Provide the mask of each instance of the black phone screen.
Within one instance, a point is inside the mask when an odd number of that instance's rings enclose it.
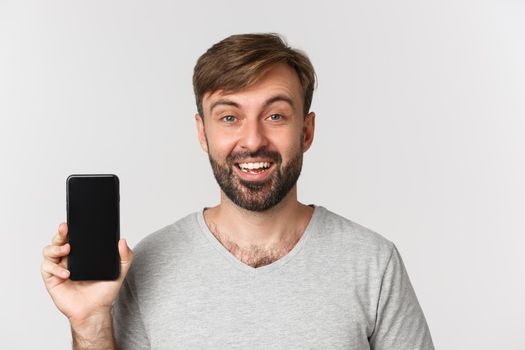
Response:
[[[118,243],[120,235],[119,200],[119,180],[117,176],[112,174],[87,174],[85,175],[71,175],[67,178],[66,183],[68,238],[71,248],[68,257],[68,268],[70,272],[70,280],[116,280],[120,273],[120,259],[118,251]]]

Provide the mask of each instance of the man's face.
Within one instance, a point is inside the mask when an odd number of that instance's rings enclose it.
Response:
[[[222,190],[230,200],[240,207],[252,211],[264,211],[279,203],[295,185],[301,172],[303,153],[310,147],[313,137],[315,113],[309,113],[305,121],[303,114],[303,102],[302,89],[296,72],[286,64],[276,64],[256,84],[235,93],[224,93],[220,91],[203,96],[204,123],[200,115],[196,115],[200,144],[208,154],[215,177]]]

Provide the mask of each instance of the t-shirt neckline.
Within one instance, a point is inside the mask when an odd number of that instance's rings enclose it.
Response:
[[[196,217],[200,231],[214,248],[220,254],[236,268],[249,274],[258,275],[265,274],[278,269],[290,262],[303,248],[314,231],[322,211],[323,207],[321,206],[310,204],[314,209],[311,217],[302,236],[292,249],[284,256],[270,264],[255,268],[248,265],[242,262],[224,247],[217,239],[210,230],[205,221],[203,212],[207,208],[203,208],[196,213]]]

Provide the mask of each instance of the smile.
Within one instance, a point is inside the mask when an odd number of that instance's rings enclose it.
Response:
[[[236,164],[240,170],[246,173],[255,174],[257,174],[271,167],[272,164],[269,162],[248,162],[244,163],[240,163]]]
[[[275,163],[271,161],[262,161],[256,162],[252,161],[246,162],[235,163],[234,169],[237,174],[242,180],[247,181],[255,182],[267,180],[272,173],[275,167]]]

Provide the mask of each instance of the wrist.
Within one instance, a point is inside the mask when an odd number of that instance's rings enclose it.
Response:
[[[81,331],[82,330],[86,330],[91,328],[95,328],[98,326],[103,325],[107,326],[108,324],[111,325],[112,317],[111,313],[111,309],[102,309],[84,316],[80,317],[70,317],[69,320],[72,329]]]
[[[113,339],[112,318],[110,310],[95,313],[81,319],[70,319],[71,330],[73,339],[73,349],[102,349],[104,343],[104,349],[112,347],[108,346],[113,343]]]

